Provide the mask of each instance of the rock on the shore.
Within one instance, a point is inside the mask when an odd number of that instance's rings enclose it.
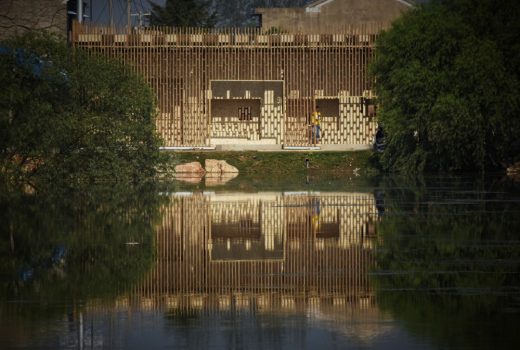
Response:
[[[229,164],[224,160],[206,159],[205,162],[205,169],[207,174],[213,174],[234,173],[239,173],[238,169],[235,167]]]
[[[514,164],[507,168],[507,173],[511,175],[515,175],[520,174],[520,161],[515,163]]]
[[[508,177],[509,176],[512,179],[517,182],[520,182],[520,161],[518,162],[517,162],[508,167],[506,172]]]
[[[175,173],[185,173],[200,174],[204,175],[205,171],[200,162],[196,161],[194,162],[187,163],[183,164],[180,164],[175,166]]]

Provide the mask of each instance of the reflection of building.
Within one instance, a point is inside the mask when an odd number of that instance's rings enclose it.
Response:
[[[128,299],[120,300],[121,305],[131,305],[133,299],[145,308],[167,307],[172,309],[187,308],[204,308],[225,309],[234,308],[275,309],[279,308],[292,309],[300,307],[317,308],[328,306],[345,307],[355,305],[362,308],[373,305],[373,294],[368,281],[368,270],[374,262],[373,238],[367,237],[366,224],[377,214],[372,194],[358,193],[303,194],[260,193],[256,194],[200,194],[172,196],[170,202],[163,209],[163,221],[157,231],[157,260],[153,271]],[[319,222],[317,230],[313,222],[319,201]]]
[[[209,243],[210,258],[212,262],[225,261],[256,261],[278,260],[283,261],[284,255],[284,239],[283,230],[276,229],[280,222],[279,216],[276,209],[270,208],[269,202],[265,202],[261,199],[245,200],[240,196],[219,196],[211,198],[210,221],[210,237]]]

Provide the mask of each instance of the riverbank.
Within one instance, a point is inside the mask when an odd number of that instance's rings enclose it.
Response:
[[[158,169],[164,192],[187,190],[194,191],[216,188],[230,190],[253,191],[260,187],[264,190],[300,190],[305,187],[314,190],[337,190],[341,188],[364,188],[379,171],[370,164],[374,164],[372,151],[312,152],[280,152],[230,151],[226,152],[216,151],[191,151],[173,152],[165,151],[161,153],[165,158],[162,168]],[[203,166],[206,159],[215,159],[224,160],[239,170],[238,176],[209,177],[195,174],[176,178],[174,171],[175,165],[198,161]],[[176,179],[181,181],[170,181]]]
[[[246,151],[242,152],[236,151],[224,152],[214,151],[204,152],[200,151],[194,152],[169,152],[165,151],[161,154],[166,158],[166,165],[168,169],[173,169],[175,165],[196,161],[200,162],[203,166],[206,159],[214,159],[225,160],[230,164],[238,168],[240,174],[275,174],[279,175],[297,173],[306,171],[317,172],[332,172],[338,174],[360,174],[372,173],[376,171],[371,162],[372,151],[328,152],[266,152]]]

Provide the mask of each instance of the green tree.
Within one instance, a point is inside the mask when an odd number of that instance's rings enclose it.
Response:
[[[150,25],[159,26],[188,27],[213,27],[215,23],[215,13],[210,10],[210,2],[203,0],[167,0],[164,7],[151,2],[152,10],[150,21]]]
[[[70,50],[64,41],[44,33],[29,33],[0,44],[6,49],[0,56],[0,83],[3,87],[0,93],[0,171],[12,181],[28,182],[37,187],[39,182],[51,181],[59,178],[74,182],[91,181],[109,177],[127,181],[132,181],[154,175],[154,166],[159,158],[158,149],[159,141],[155,131],[155,110],[153,95],[150,89],[141,78],[117,62],[94,56],[80,50]]]
[[[512,0],[497,2],[489,0],[434,1],[410,11],[394,23],[391,28],[380,36],[377,45],[377,54],[371,68],[376,81],[376,88],[380,105],[379,122],[384,125],[387,138],[387,147],[380,159],[385,170],[400,171],[441,171],[480,170],[510,163],[516,160],[520,154],[520,144],[517,140],[520,129],[520,105],[519,46],[516,39],[519,32],[519,25],[515,20],[520,14],[520,7]]]

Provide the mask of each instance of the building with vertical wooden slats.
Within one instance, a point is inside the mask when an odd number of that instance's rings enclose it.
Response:
[[[374,23],[345,26],[330,34],[310,34],[294,33],[270,34],[259,28],[230,29],[178,28],[142,28],[129,31],[112,28],[75,24],[72,33],[72,46],[119,59],[141,74],[155,92],[158,107],[157,130],[162,137],[166,146],[206,146],[223,148],[227,145],[239,145],[253,149],[316,145],[310,127],[310,115],[318,106],[322,115],[320,146],[324,149],[328,146],[341,146],[345,148],[365,148],[371,145],[376,129],[373,82],[368,73],[368,65],[374,54],[375,41],[382,26]]]

